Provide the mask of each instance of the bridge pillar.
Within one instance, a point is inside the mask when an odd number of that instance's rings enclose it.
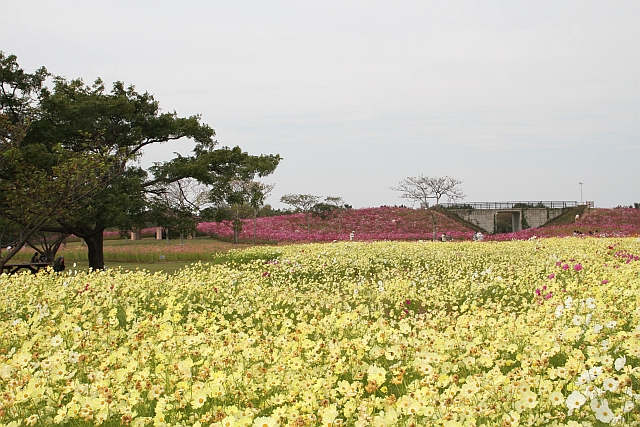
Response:
[[[512,231],[515,232],[521,231],[522,227],[522,223],[521,218],[522,216],[520,211],[516,211],[512,212]]]

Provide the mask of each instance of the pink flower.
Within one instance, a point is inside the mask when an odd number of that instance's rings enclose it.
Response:
[[[575,264],[573,268],[574,268],[575,271],[581,271],[583,268],[581,264]]]
[[[555,276],[555,274],[553,273],[549,275],[548,278],[549,279],[553,279]]]
[[[569,269],[569,265],[568,264],[564,264],[563,266],[562,264],[562,269],[565,270]]]
[[[605,279],[601,281],[601,284],[606,284],[610,281],[607,279]]]
[[[550,292],[546,295],[545,295],[544,299],[545,297],[545,301],[546,300],[550,299],[553,295],[553,294],[554,293]]]

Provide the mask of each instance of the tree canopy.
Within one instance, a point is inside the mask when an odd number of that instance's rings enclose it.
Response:
[[[19,68],[15,56],[6,57],[2,53],[0,77],[8,76],[15,81],[15,94],[7,92],[2,122],[23,124],[23,133],[17,150],[40,169],[49,172],[53,170],[57,152],[69,158],[87,159],[96,158],[108,167],[108,174],[101,181],[100,191],[84,199],[83,206],[71,215],[40,227],[46,231],[74,234],[84,239],[88,248],[89,266],[97,270],[104,267],[102,234],[105,229],[115,227],[126,229],[141,225],[147,218],[149,203],[147,195],[157,190],[159,186],[188,178],[193,178],[217,191],[224,191],[234,179],[257,176],[266,176],[274,171],[281,159],[278,155],[251,155],[236,147],[217,147],[214,130],[202,122],[199,115],[179,117],[176,112],[161,112],[158,103],[151,94],[138,92],[134,86],[115,81],[110,91],[100,79],[89,85],[78,79],[70,80],[54,76],[51,89],[43,84],[47,72],[43,68],[30,75]],[[141,169],[136,162],[148,145],[187,138],[197,143],[191,156],[177,155],[168,161],[157,163],[148,171]],[[23,111],[29,111],[29,117],[22,119],[16,119]],[[11,134],[11,127],[3,126],[2,134]],[[96,183],[94,175],[86,175],[86,181]],[[18,175],[6,176],[10,182]],[[3,210],[0,217],[5,217]]]
[[[60,221],[67,221],[86,205],[87,200],[96,195],[109,179],[109,160],[91,153],[68,152],[60,143],[52,143],[47,147],[41,144],[26,144],[26,136],[32,123],[39,119],[39,111],[35,105],[43,88],[43,83],[48,74],[43,67],[31,75],[19,67],[16,56],[6,56],[0,51],[0,241],[11,244],[11,249],[0,255],[0,267],[4,264],[28,243],[32,237],[44,227]]]

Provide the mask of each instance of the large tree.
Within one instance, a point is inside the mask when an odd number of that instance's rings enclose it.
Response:
[[[161,112],[157,101],[148,93],[140,93],[133,87],[117,81],[109,91],[100,79],[90,86],[78,79],[72,81],[55,76],[52,88],[40,87],[34,108],[38,112],[30,122],[24,135],[23,150],[37,153],[46,152],[57,146],[69,153],[98,156],[111,166],[109,179],[100,193],[90,198],[84,208],[71,217],[43,227],[44,231],[70,233],[82,238],[87,243],[89,266],[95,269],[104,269],[103,244],[103,230],[113,227],[122,228],[140,223],[144,220],[148,205],[147,193],[158,186],[191,177],[209,186],[220,186],[249,170],[262,175],[271,174],[281,159],[276,155],[253,156],[237,148],[217,148],[214,129],[201,122],[200,116],[180,117],[174,112]],[[192,139],[197,143],[192,156],[182,156],[154,165],[149,173],[138,166],[137,161],[147,146],[182,139]]]
[[[27,73],[19,67],[16,57],[12,55],[6,56],[0,51],[0,222],[2,241],[11,245],[11,249],[0,255],[0,268],[27,244],[31,244],[34,237],[43,227],[71,218],[86,205],[86,201],[97,194],[108,182],[110,165],[101,156],[66,151],[60,144],[52,143],[48,147],[38,143],[28,144],[24,141],[30,125],[38,116],[37,101],[48,73],[43,67],[32,74]]]

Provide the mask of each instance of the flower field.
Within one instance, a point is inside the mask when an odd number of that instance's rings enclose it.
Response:
[[[586,238],[504,242],[442,244],[427,242],[348,242],[253,248],[228,254],[225,264],[196,264],[171,276],[140,271],[0,276],[0,426],[95,425],[215,427],[222,426],[504,426],[533,425],[566,426],[640,425],[640,240]]]
[[[350,239],[349,233],[354,230],[354,240],[361,241],[400,240],[428,240],[432,238],[433,224],[429,213],[421,210],[398,207],[382,207],[347,210],[342,212],[342,216],[335,215],[327,221],[311,216],[311,232],[307,233],[306,218],[303,213],[273,217],[263,217],[257,219],[256,235],[258,240],[276,242],[319,242],[344,241]],[[576,229],[588,236],[591,230],[596,237],[627,237],[640,235],[640,209],[617,208],[615,209],[594,209],[577,223],[523,230],[519,232],[489,235],[487,239],[496,241],[517,240],[526,240],[532,237],[560,237],[571,236]],[[455,240],[471,240],[474,231],[438,212],[430,212],[437,217],[437,238],[444,232]],[[203,222],[198,225],[198,231],[215,237],[231,239],[232,228],[226,223]],[[253,223],[246,219],[240,238],[250,242],[253,235]]]
[[[583,233],[583,235],[589,235],[591,231],[595,237],[619,237],[640,236],[640,209],[624,208],[615,208],[613,209],[593,209],[583,218],[572,224],[559,225],[523,230],[519,232],[512,233],[496,234],[488,237],[489,240],[501,241],[514,239],[521,240],[525,240],[534,236],[539,237],[548,237],[571,236],[575,230]]]
[[[381,207],[377,208],[348,209],[336,214],[326,220],[311,216],[311,232],[307,233],[307,221],[304,213],[271,217],[262,217],[257,219],[256,235],[259,240],[277,242],[325,242],[350,240],[350,232],[354,232],[354,240],[361,241],[394,240],[412,240],[431,239],[433,235],[433,224],[430,214],[435,215],[437,222],[437,237],[444,232],[456,240],[470,240],[474,232],[455,221],[438,212],[398,207]],[[214,236],[230,238],[233,229],[226,223],[204,222],[198,225],[198,231]],[[253,238],[253,225],[251,220],[245,220],[240,238],[249,241]]]

